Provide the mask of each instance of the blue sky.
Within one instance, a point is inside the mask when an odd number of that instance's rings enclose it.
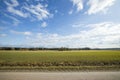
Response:
[[[0,46],[25,47],[64,47],[79,48],[83,47],[100,48],[120,48],[120,9],[119,11],[120,5],[119,6],[120,0],[0,0]]]

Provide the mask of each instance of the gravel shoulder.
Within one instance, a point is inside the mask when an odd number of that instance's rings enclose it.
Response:
[[[111,71],[107,72],[0,72],[0,80],[120,80],[120,72],[118,71],[109,72]]]

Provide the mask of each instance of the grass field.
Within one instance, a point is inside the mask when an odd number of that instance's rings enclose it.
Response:
[[[0,51],[0,67],[1,71],[3,69],[41,69],[52,70],[56,69],[57,70],[61,69],[65,70],[70,69],[70,70],[75,69],[82,70],[87,69],[91,69],[95,70],[100,69],[120,69],[120,51],[110,50],[88,50],[86,51],[83,50],[79,51]]]

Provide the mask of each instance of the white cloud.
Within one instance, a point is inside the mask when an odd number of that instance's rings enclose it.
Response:
[[[92,30],[91,33],[94,33],[93,31],[96,31],[95,34],[98,35],[98,34],[103,35],[115,35],[116,33],[116,35],[120,34],[119,29],[120,31],[120,24],[119,23],[107,22],[102,22],[104,23],[95,24],[91,24],[87,26],[92,28],[93,32]]]
[[[58,13],[58,10],[55,10],[55,13]]]
[[[19,5],[18,1],[17,0],[11,0],[11,3],[8,3],[6,0],[5,3],[7,5],[11,7],[15,7]],[[11,4],[12,3],[12,4]]]
[[[70,0],[74,3],[72,4],[77,7],[77,12],[81,11],[83,8],[83,0]]]
[[[18,31],[10,30],[11,33],[16,34],[24,35],[28,36],[32,35],[32,33],[28,31],[22,32]]]
[[[10,14],[6,14],[5,17],[7,15],[7,17],[13,20],[13,25],[17,26],[20,22],[21,24],[21,21],[16,18],[18,16],[24,18],[30,18],[30,22],[31,21],[41,20],[42,21],[46,19],[51,18],[55,15],[51,14],[50,13],[47,9],[48,5],[49,4],[42,5],[39,1],[38,4],[33,4],[29,1],[27,2],[23,2],[22,6],[21,4],[18,4],[20,3],[16,0],[12,0],[8,1],[4,0],[4,2],[7,6],[7,10],[9,13],[13,13],[9,15]]]
[[[45,7],[48,7],[48,4],[45,4]]]
[[[9,25],[11,23],[6,21],[6,20],[0,20],[1,23]]]
[[[39,3],[39,4],[36,5],[24,6],[24,10],[25,9],[31,13],[31,15],[33,15],[39,20],[41,20],[46,19],[50,17],[50,13],[47,11],[46,7]]]
[[[7,7],[8,11],[21,17],[27,17],[28,15],[19,10],[17,10],[12,7],[8,7],[8,9]]]
[[[73,10],[71,10],[67,13],[70,14],[74,13],[73,12]]]
[[[73,28],[84,27],[86,25],[82,24],[73,24],[72,26]]]
[[[92,24],[86,25],[87,29],[88,27],[92,28],[90,30],[86,30],[85,32],[85,30],[80,32],[82,33],[80,35],[82,36],[83,34],[84,37],[80,39],[83,39],[83,43],[85,40],[87,44],[88,45],[92,47],[116,47],[114,46],[119,47],[120,41],[119,43],[120,39],[120,31],[119,33],[120,29],[120,24],[109,22],[104,22],[102,23]]]
[[[31,35],[32,33],[28,31],[22,33],[25,35]]]
[[[94,14],[100,12],[106,12],[108,8],[114,4],[115,0],[89,0],[87,4],[90,8],[89,9],[87,12],[89,15]]]
[[[4,37],[8,35],[6,34],[0,34],[0,37]]]
[[[19,6],[19,4],[17,0],[11,0],[11,3],[8,3],[7,1],[4,1],[5,4],[7,5],[7,10],[8,10],[8,12],[15,14],[16,15],[20,16],[20,17],[23,17],[26,18],[29,15],[19,10],[15,9],[15,7]],[[11,4],[12,3],[12,4]]]
[[[72,1],[74,7],[75,5],[77,8],[77,12],[79,12],[84,9],[84,6],[87,6],[88,8],[88,10],[84,12],[90,15],[93,14],[95,14],[101,12],[106,13],[109,7],[110,7],[114,4],[116,0],[85,0],[87,1],[81,0],[69,0]],[[72,11],[67,12],[70,14],[72,14]]]
[[[49,34],[37,33],[32,36],[29,40],[28,45],[31,44],[38,47],[40,46],[45,47],[63,47],[61,46],[70,47],[85,47],[98,48],[102,48],[111,47],[109,48],[116,47],[120,47],[120,25],[119,23],[107,22],[101,22],[103,23],[92,24],[88,24],[86,25],[84,24],[87,29],[88,27],[91,29],[87,30],[83,30],[76,34],[67,35],[65,36],[54,33],[55,34]],[[80,26],[79,28],[81,28]]]
[[[10,16],[6,14],[3,15],[13,20],[13,25],[16,26],[20,23],[21,23],[20,20],[19,20],[16,18],[12,16]]]
[[[46,27],[47,25],[46,21],[45,23],[44,21],[41,25],[42,27]]]

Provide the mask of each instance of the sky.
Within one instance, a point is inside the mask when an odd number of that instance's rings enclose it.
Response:
[[[46,47],[50,48],[57,47],[80,48],[86,47],[95,48],[120,48],[120,9],[119,11],[120,5],[120,0],[0,0],[0,47]]]

